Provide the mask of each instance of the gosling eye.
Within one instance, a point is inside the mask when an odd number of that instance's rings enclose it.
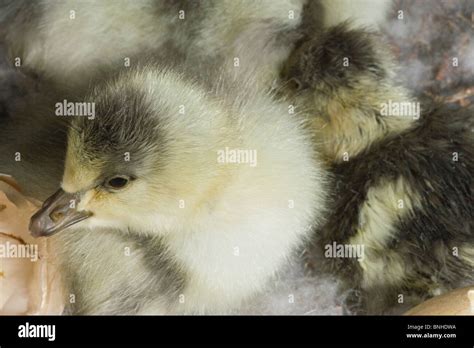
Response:
[[[298,78],[294,77],[291,77],[287,82],[289,88],[295,91],[299,91],[303,90],[303,84]]]
[[[115,176],[108,179],[104,182],[103,186],[107,189],[114,191],[120,190],[126,187],[129,183],[131,179],[130,177],[126,176]]]

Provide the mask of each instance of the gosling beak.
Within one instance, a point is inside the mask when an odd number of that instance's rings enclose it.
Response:
[[[75,207],[80,203],[81,193],[66,193],[64,190],[60,189],[47,199],[39,210],[31,217],[29,229],[33,237],[41,237],[50,236],[65,229],[70,226],[75,224],[90,217],[93,213],[86,211],[77,211]]]

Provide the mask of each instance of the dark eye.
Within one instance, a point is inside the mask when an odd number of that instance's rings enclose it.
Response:
[[[302,90],[303,89],[303,85],[301,81],[297,78],[293,77],[292,78],[288,80],[288,87],[293,90],[298,91]]]
[[[106,181],[104,186],[107,188],[115,190],[121,189],[128,185],[128,184],[130,180],[128,177],[122,176],[116,176],[111,178]]]

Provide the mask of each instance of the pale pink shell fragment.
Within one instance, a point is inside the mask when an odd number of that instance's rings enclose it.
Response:
[[[63,297],[61,286],[60,275],[55,264],[54,254],[51,249],[51,242],[45,238],[33,239],[28,230],[29,219],[38,208],[41,203],[22,195],[16,182],[9,176],[0,174],[0,314],[7,315],[36,314],[61,314],[64,308]]]

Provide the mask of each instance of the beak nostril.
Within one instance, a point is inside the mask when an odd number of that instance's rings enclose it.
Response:
[[[30,223],[30,229],[31,233],[34,237],[49,236],[65,229],[92,216],[92,213],[87,211],[77,211],[70,203],[73,198],[75,203],[78,201],[77,194],[66,193],[61,189],[46,200],[41,209],[36,212],[31,218]]]
[[[55,211],[50,214],[50,216],[51,220],[56,223],[64,218],[64,213],[63,213],[59,211]]]

